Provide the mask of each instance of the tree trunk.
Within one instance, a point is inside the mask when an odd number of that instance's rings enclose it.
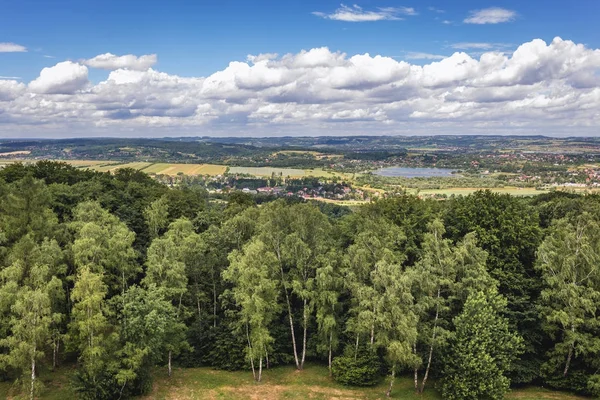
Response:
[[[416,364],[414,368],[414,384],[415,392],[418,393],[418,368],[420,367]],[[416,357],[417,355],[417,348],[416,341],[413,345],[413,353]]]
[[[307,339],[307,327],[308,323],[307,306],[307,301],[305,298],[304,302],[303,313],[303,342],[302,355],[300,367],[299,369],[302,370],[304,366],[306,353]]]
[[[216,328],[217,324],[217,297],[216,284],[213,278],[213,327]]]
[[[59,348],[60,343],[59,339],[55,338],[54,340],[53,353],[53,368],[54,370],[57,366],[57,359]]]
[[[374,320],[371,326],[371,330],[370,341],[371,346],[373,346],[374,342],[375,327],[375,323]],[[375,318],[375,304],[373,307],[373,318]]]
[[[261,382],[262,376],[262,357],[260,357],[259,360],[259,369],[258,378],[258,382]]]
[[[31,359],[31,381],[30,396],[30,400],[34,400],[34,392],[36,375],[35,374],[35,366],[36,368],[35,357],[36,348],[34,345],[34,347]]]
[[[424,377],[420,389],[420,393],[423,393],[428,377],[430,369],[434,347],[435,340],[437,332],[437,326],[439,315],[439,305],[440,293],[440,289],[438,286],[437,297],[436,314],[435,316],[432,336],[429,353],[427,366],[426,368]]]
[[[355,362],[357,359],[359,343],[359,333],[357,333],[355,349]]]
[[[171,377],[172,375],[172,351],[169,351],[168,354],[168,376]]]
[[[252,353],[252,348],[250,339],[249,334],[249,330],[247,322],[246,324],[246,334],[248,343],[248,347],[250,351],[250,359],[253,376],[253,378],[256,382],[256,373],[254,363],[254,359]]]
[[[293,347],[294,357],[297,369],[300,370],[301,368],[298,356],[295,336],[293,320],[291,304],[290,303],[289,295],[287,290],[287,286],[285,282],[285,278],[283,268],[280,260],[280,268],[282,284],[284,290],[288,311],[289,320]]]
[[[393,365],[392,368],[390,384],[388,389],[386,393],[386,397],[390,397],[394,382],[395,378],[395,365]]]
[[[265,352],[266,368],[269,369],[270,367],[268,351],[265,345]]]
[[[197,296],[197,304],[198,316],[199,320],[198,318],[199,323],[201,323],[201,312],[200,299],[198,295]]]
[[[570,347],[565,366],[563,373],[563,376],[566,377],[568,373],[570,366],[575,345],[574,339]],[[571,326],[571,330],[574,334],[575,331],[575,327],[573,323]]]
[[[329,346],[328,363],[329,375],[331,378],[332,374],[332,348],[333,332],[330,333],[329,342]]]

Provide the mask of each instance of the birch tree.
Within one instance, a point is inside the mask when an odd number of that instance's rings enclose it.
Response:
[[[74,209],[74,219],[70,226],[76,236],[72,246],[72,252],[76,268],[86,267],[91,271],[103,277],[111,295],[119,293],[124,294],[129,281],[141,270],[135,262],[135,252],[132,247],[135,235],[126,225],[95,202],[82,202]]]
[[[539,247],[537,267],[541,272],[545,285],[541,295],[542,306],[541,312],[546,323],[546,329],[556,341],[554,347],[549,354],[550,359],[545,366],[550,373],[559,373],[563,377],[568,377],[574,357],[595,358],[600,352],[600,330],[598,326],[598,314],[600,307],[600,225],[585,213],[572,223],[565,219],[558,220],[553,226],[550,233]]]
[[[267,250],[266,245],[257,239],[245,245],[243,252],[235,251],[230,255],[230,265],[223,273],[223,278],[232,284],[231,294],[236,304],[239,308],[239,331],[245,332],[248,344],[246,353],[251,366],[254,378],[259,383],[262,378],[263,359],[268,357],[268,352],[273,341],[270,331],[271,324],[280,311],[278,301],[279,294],[278,263],[276,256]],[[258,371],[256,371],[256,361],[258,361]]]
[[[341,322],[341,302],[340,297],[344,288],[343,275],[339,261],[343,258],[337,251],[333,250],[323,256],[319,267],[316,272],[315,285],[315,296],[316,318],[320,340],[317,347],[320,352],[324,350],[327,354],[329,374],[332,375],[332,363],[333,353],[337,348],[339,340],[339,334]]]
[[[437,219],[430,223],[422,245],[422,255],[414,270],[417,281],[417,308],[420,316],[419,329],[420,342],[425,348],[425,369],[423,378],[419,386],[419,369],[415,366],[414,375],[415,390],[422,394],[430,373],[435,348],[442,346],[447,335],[449,302],[453,292],[456,279],[455,259],[451,241],[443,238],[445,231],[442,221]],[[415,346],[415,356],[419,347]]]
[[[417,356],[413,353],[413,349],[417,339],[417,326],[418,318],[414,311],[414,301],[411,293],[412,279],[411,274],[404,272],[401,266],[382,261],[376,264],[375,269],[371,272],[374,291],[375,315],[377,334],[376,346],[385,348],[386,356],[391,365],[391,371],[390,384],[385,396],[390,397],[395,379],[396,371],[415,365]]]

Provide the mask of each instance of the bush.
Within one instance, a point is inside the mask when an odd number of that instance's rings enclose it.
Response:
[[[343,385],[352,386],[373,386],[380,382],[382,365],[377,354],[367,350],[359,353],[355,360],[353,352],[345,352],[345,355],[334,358],[332,365],[332,373],[335,380]]]
[[[73,375],[71,384],[73,391],[77,393],[77,398],[84,400],[107,400],[119,398],[120,393],[119,386],[116,382],[113,375],[105,371],[93,377],[82,368],[77,370]]]

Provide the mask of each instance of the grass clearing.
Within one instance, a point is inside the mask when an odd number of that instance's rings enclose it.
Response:
[[[330,379],[326,366],[309,363],[303,371],[296,371],[293,366],[279,367],[263,371],[263,382],[259,383],[254,382],[250,371],[229,372],[213,370],[209,368],[174,369],[172,378],[168,378],[166,368],[155,369],[154,373],[155,379],[152,392],[145,396],[139,397],[138,400],[180,400],[225,399],[354,399],[368,400],[384,399],[389,380],[383,379],[376,387],[362,388],[353,388],[343,386]],[[69,387],[69,378],[74,369],[68,367],[64,367],[55,372],[42,373],[40,379],[47,385],[39,400],[61,400],[77,398]],[[396,379],[391,398],[414,400],[437,400],[442,399],[432,383],[423,395],[415,395],[412,377],[404,376]],[[535,387],[513,390],[506,399],[531,400],[582,400],[586,398]],[[0,381],[0,399],[17,400],[17,390],[9,383]]]

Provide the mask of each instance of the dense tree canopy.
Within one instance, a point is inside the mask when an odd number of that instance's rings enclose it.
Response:
[[[71,370],[73,388],[81,399],[125,398],[149,391],[154,366],[171,375],[173,365],[252,370],[260,382],[263,369],[287,363],[302,371],[308,360],[327,364],[334,379],[346,384],[367,385],[390,376],[388,395],[393,392],[394,377],[402,373],[414,377],[416,391],[433,390],[432,379],[438,383],[444,398],[500,399],[513,383],[538,383],[588,394],[600,395],[600,324],[600,200],[598,196],[546,195],[534,199],[510,197],[486,192],[439,202],[406,195],[379,200],[357,209],[335,209],[301,201],[281,199],[257,205],[252,197],[238,192],[224,199],[214,199],[198,187],[169,188],[134,170],[121,170],[114,174],[83,171],[60,163],[43,162],[33,165],[10,165],[0,171],[0,379],[18,382],[23,394],[32,398],[43,391],[40,375],[66,364]]]

